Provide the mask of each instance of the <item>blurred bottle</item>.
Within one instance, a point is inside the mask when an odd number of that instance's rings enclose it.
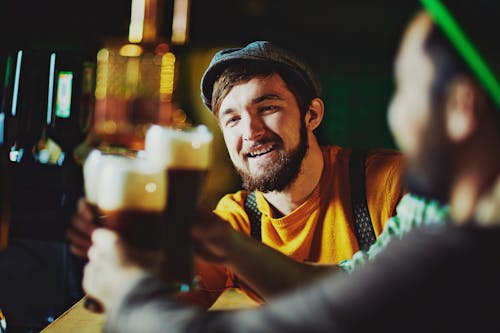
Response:
[[[10,69],[5,78],[5,92],[2,103],[5,107],[6,127],[6,146],[9,147],[9,160],[15,163],[33,163],[31,151],[40,137],[42,133],[44,125],[44,114],[46,109],[47,91],[46,83],[48,78],[48,70],[49,56],[40,51],[18,50],[9,54],[11,71]]]
[[[164,21],[164,13],[168,12],[164,0],[132,0],[128,39],[106,39],[97,54],[94,121],[93,132],[99,143],[98,148],[101,152],[122,155],[138,155],[144,150],[146,133],[152,124],[165,126],[182,127],[189,124],[183,112],[177,108],[174,96],[177,76],[177,66],[176,57],[171,50],[170,40],[164,37],[171,33]],[[85,307],[94,311],[102,311],[102,307],[97,301],[87,297]]]
[[[94,116],[95,98],[94,94],[95,86],[95,62],[87,61],[83,63],[82,81],[80,103],[79,121],[80,127],[83,133],[87,133],[85,139],[77,145],[73,151],[73,158],[78,164],[83,166],[84,161],[92,149],[98,146],[99,142],[99,138],[95,135],[94,126]]]
[[[43,164],[61,165],[65,162],[69,163],[78,162],[73,159],[79,157],[73,154],[77,146],[84,142],[85,137],[90,128],[90,118],[92,113],[90,97],[93,79],[93,64],[78,55],[52,52],[50,56],[47,106],[45,123],[40,137],[33,149],[34,159]]]
[[[95,78],[95,64],[90,56],[72,51],[27,48],[14,50],[5,53],[5,65],[0,114],[0,129],[4,129],[3,133],[3,143],[0,147],[8,158],[7,165],[11,172],[12,190],[11,194],[13,222],[10,229],[11,234],[28,238],[58,240],[64,239],[63,235],[68,219],[74,209],[76,199],[83,195],[83,180],[82,171],[74,152],[85,139],[91,128],[93,101],[92,95]],[[86,154],[81,150],[80,155]]]
[[[165,9],[164,0],[132,0],[131,7],[131,14],[128,41],[117,39],[109,39],[104,41],[104,46],[97,54],[96,84],[95,95],[96,99],[94,128],[96,133],[102,140],[102,147],[120,147],[135,150],[143,150],[145,134],[150,124],[167,125],[172,125],[174,113],[177,109],[174,102],[174,93],[177,75],[176,59],[167,40],[163,22],[163,13]]]
[[[91,126],[92,100],[95,66],[91,58],[82,53],[57,49],[35,49],[27,47],[22,49],[4,50],[0,53],[1,64],[0,73],[2,78],[0,114],[0,248],[5,248],[9,239],[8,250],[1,254],[2,263],[18,260],[14,264],[0,265],[0,300],[3,310],[8,311],[9,329],[13,332],[18,328],[33,327],[33,331],[46,325],[83,295],[81,288],[81,273],[69,265],[69,254],[64,233],[75,210],[77,199],[83,195],[83,179],[81,167],[74,158],[73,152],[85,138]],[[20,248],[28,254],[19,261],[15,254]],[[32,271],[37,279],[28,281],[26,270]]]

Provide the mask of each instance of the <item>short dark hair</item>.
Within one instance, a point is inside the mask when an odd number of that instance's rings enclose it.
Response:
[[[430,91],[432,100],[435,104],[443,101],[446,96],[447,88],[452,80],[459,75],[465,75],[470,78],[475,79],[473,74],[465,63],[454,49],[449,40],[435,24],[432,25],[424,41],[424,50],[431,60],[434,66],[434,76]]]
[[[316,96],[312,93],[311,89],[307,88],[301,80],[289,70],[283,66],[280,66],[274,63],[263,61],[253,61],[246,60],[242,61],[235,61],[228,65],[216,80],[213,86],[212,99],[212,109],[215,115],[217,115],[222,101],[232,88],[237,84],[248,81],[256,77],[267,77],[273,74],[278,74],[283,80],[296,99],[299,108],[302,115],[305,114],[311,102]]]
[[[474,81],[477,85],[484,92],[485,100],[485,107],[495,110],[500,116],[500,111],[488,91],[483,87],[478,78],[471,69],[470,65],[465,62],[463,56],[452,43],[439,26],[434,21],[424,41],[424,50],[431,60],[434,66],[434,78],[431,87],[431,97],[434,104],[444,102],[449,85],[453,79],[460,75],[463,75]],[[500,48],[494,36],[491,29],[492,25],[496,26],[498,15],[497,11],[490,7],[483,1],[479,4],[471,6],[470,2],[454,0],[456,1],[448,1],[448,8],[453,16],[467,36],[475,46],[490,68],[499,80],[500,70],[499,63],[497,59],[500,54]]]

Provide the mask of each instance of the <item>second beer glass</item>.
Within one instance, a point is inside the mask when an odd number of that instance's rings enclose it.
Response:
[[[210,164],[211,156],[212,135],[206,126],[199,126],[180,129],[156,125],[152,125],[146,133],[145,150],[136,156],[105,153],[96,149],[89,154],[84,165],[85,192],[88,203],[92,206],[100,224],[111,229],[118,231],[126,242],[138,250],[158,250],[163,252],[164,263],[159,273],[175,293],[190,291],[195,286],[190,229],[194,221],[198,202]]]
[[[153,169],[163,169],[166,176],[167,190],[166,194],[168,198],[164,217],[165,223],[165,249],[166,259],[164,275],[167,280],[175,290],[182,292],[191,290],[194,285],[194,278],[192,254],[192,244],[190,236],[190,229],[195,218],[198,201],[211,163],[211,150],[213,137],[207,127],[202,125],[180,129],[175,129],[157,125],[152,125],[147,132],[145,140],[145,148],[146,158],[151,165]]]

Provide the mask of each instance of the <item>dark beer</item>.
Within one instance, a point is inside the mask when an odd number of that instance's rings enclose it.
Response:
[[[151,169],[145,160],[130,156],[104,153],[98,150],[93,150],[88,156],[83,168],[84,172],[85,196],[96,218],[96,224],[117,231],[132,251],[129,255],[133,256],[138,253],[140,259],[144,251],[158,250],[156,258],[160,259],[163,252],[164,237],[165,233],[164,216],[167,197],[166,181],[164,171],[157,169]],[[93,299],[87,298],[85,307],[95,312],[102,312],[102,306]],[[151,269],[149,263],[140,263]]]
[[[198,126],[181,130],[154,125],[146,133],[145,149],[146,157],[154,168],[164,169],[166,174],[167,190],[167,202],[164,221],[165,225],[164,243],[165,257],[164,279],[176,290],[182,292],[191,290],[194,286],[193,255],[192,243],[190,235],[190,229],[194,221],[199,199],[209,167],[212,136],[206,127]]]
[[[173,169],[167,169],[168,189],[168,200],[165,218],[165,251],[166,255],[165,274],[166,280],[178,286],[181,291],[190,290],[193,286],[194,276],[192,254],[192,244],[190,236],[190,229],[196,216],[195,216],[198,200],[207,174],[207,170],[199,169]]]
[[[97,208],[98,212],[97,221],[101,226],[117,231],[125,242],[130,246],[137,250],[157,250],[162,248],[163,242],[162,234],[164,233],[163,220],[163,212],[153,211],[128,209],[124,208],[119,210],[107,212]]]

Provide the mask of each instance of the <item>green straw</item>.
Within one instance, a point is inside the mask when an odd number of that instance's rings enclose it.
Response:
[[[476,76],[480,82],[490,95],[497,107],[500,109],[500,85],[492,71],[488,66],[472,43],[467,37],[454,18],[440,0],[421,0],[424,7],[431,15],[436,23],[450,40],[455,47]]]

